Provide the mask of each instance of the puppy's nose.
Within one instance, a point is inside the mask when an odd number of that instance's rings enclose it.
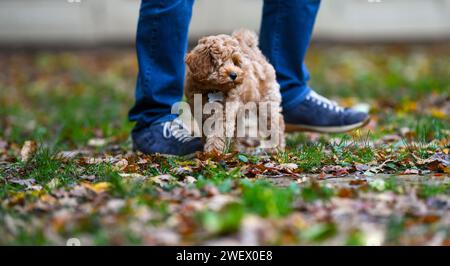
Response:
[[[234,72],[231,72],[229,75],[230,79],[234,81],[235,79],[236,81],[237,76],[238,75]]]

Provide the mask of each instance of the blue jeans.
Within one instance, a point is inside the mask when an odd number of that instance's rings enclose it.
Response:
[[[129,113],[129,120],[138,122],[136,129],[140,128],[153,123],[170,121],[177,116],[171,114],[172,105],[182,99],[185,69],[184,58],[187,49],[188,31],[194,0],[142,0],[138,25],[136,45],[138,58],[139,70],[135,94],[136,103]],[[308,86],[309,75],[306,67],[303,62],[310,40],[317,12],[320,4],[320,0],[265,0],[264,5],[260,36],[260,47],[262,51],[276,70],[277,79],[280,84],[283,101],[282,104],[284,109],[289,109],[302,101],[310,90]]]

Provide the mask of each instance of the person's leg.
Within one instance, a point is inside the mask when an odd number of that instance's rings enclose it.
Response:
[[[135,149],[148,153],[162,153],[182,155],[200,149],[200,141],[188,137],[189,132],[181,130],[184,126],[178,121],[172,123],[178,116],[171,114],[172,105],[182,100],[185,69],[184,58],[187,48],[188,29],[192,13],[193,0],[142,0],[138,25],[136,44],[139,68],[135,96],[135,104],[129,112],[129,120],[137,122],[132,134]]]
[[[141,4],[138,26],[136,42],[139,70],[135,95],[136,101],[134,106],[129,113],[129,119],[132,121],[137,121],[140,126],[146,126],[158,122],[163,122],[171,120],[175,118],[171,113],[172,105],[182,99],[184,77],[185,71],[184,58],[187,48],[188,30],[192,12],[192,8],[194,0],[143,0]]]
[[[309,75],[304,62],[306,52],[309,45],[316,17],[320,4],[320,0],[265,0],[264,5],[260,36],[260,47],[262,51],[276,70],[277,79],[281,88],[283,112],[287,131],[300,130],[307,130],[323,132],[342,132],[354,129],[362,126],[368,122],[368,115],[351,109],[345,109],[312,91],[308,85]]]
[[[276,71],[277,79],[280,84],[283,98],[283,107],[288,108],[301,102],[306,96],[310,89],[308,87],[309,74],[304,63],[305,55],[310,42],[311,37],[316,17],[320,4],[320,0],[292,0],[288,1],[280,0],[265,0],[264,3],[263,13],[260,36],[260,47],[263,53],[274,67]]]

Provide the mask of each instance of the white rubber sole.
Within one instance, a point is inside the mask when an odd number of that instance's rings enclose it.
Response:
[[[343,133],[351,131],[362,127],[366,125],[367,125],[371,118],[367,118],[367,119],[361,122],[355,124],[344,126],[327,127],[315,126],[302,125],[294,124],[286,124],[286,132],[310,131],[314,132],[323,133]]]

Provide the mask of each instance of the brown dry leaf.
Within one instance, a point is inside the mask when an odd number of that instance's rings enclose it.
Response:
[[[168,183],[168,182],[174,178],[173,176],[166,174],[162,175],[156,176],[150,178],[152,181],[161,186]]]
[[[354,195],[353,191],[351,189],[347,188],[343,188],[339,189],[339,190],[337,195],[342,198],[352,198]]]
[[[210,185],[206,185],[204,188],[204,189],[207,194],[207,196],[211,197],[219,194],[220,193],[217,187]]]
[[[420,171],[416,169],[407,169],[400,174],[402,175],[416,175],[420,173]]]
[[[344,176],[349,175],[349,169],[346,167],[344,167],[337,165],[333,166],[324,166],[322,169],[323,172],[328,174],[332,174],[335,176],[341,177]]]
[[[118,171],[123,171],[128,165],[128,161],[126,159],[122,159],[120,160],[116,163],[114,165],[114,169]]]
[[[42,202],[47,203],[52,205],[56,203],[56,198],[48,194],[45,194],[41,196],[40,199]]]
[[[425,160],[419,159],[417,160],[417,164],[420,165],[426,165],[430,171],[437,171],[439,170],[445,173],[449,173],[450,171],[450,160],[449,158],[450,156],[444,153],[437,153]]]
[[[72,160],[81,155],[89,155],[90,153],[90,151],[85,149],[82,149],[78,150],[74,150],[62,151],[58,153],[54,158],[63,161],[67,161]]]
[[[370,167],[366,164],[354,163],[355,169],[358,171],[364,172],[370,169]]]
[[[107,162],[107,160],[103,158],[99,157],[84,157],[79,160],[79,163],[83,165],[85,164],[89,165],[98,164],[105,162]]]
[[[382,141],[385,143],[389,143],[396,142],[401,140],[401,136],[400,136],[396,134],[389,134],[391,135],[386,135],[382,137]]]
[[[364,179],[354,179],[356,180],[351,180],[349,183],[349,185],[359,186],[360,185],[366,185],[367,183],[368,182]]]
[[[434,223],[440,220],[441,218],[440,216],[431,214],[427,214],[429,215],[426,215],[422,217],[421,216],[421,220],[425,223],[430,224],[430,223]]]
[[[26,162],[30,160],[35,154],[37,150],[37,145],[35,141],[32,141],[28,140],[27,142],[26,140],[20,152],[21,160],[24,162]]]

